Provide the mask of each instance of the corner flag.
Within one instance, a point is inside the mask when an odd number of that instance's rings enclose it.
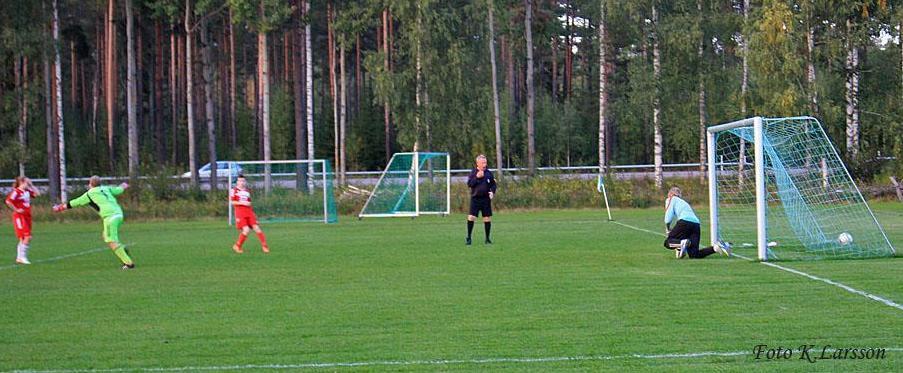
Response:
[[[604,181],[604,176],[600,173],[597,178],[597,191],[603,194],[605,205],[607,212],[609,221],[613,221],[611,214],[609,203],[605,186]]]

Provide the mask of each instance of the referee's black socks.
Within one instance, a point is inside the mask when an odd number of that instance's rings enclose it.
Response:
[[[467,238],[470,239],[472,235],[472,233],[474,226],[474,221],[467,220]]]
[[[492,222],[484,222],[485,234],[485,236],[487,241],[490,239],[491,223]]]

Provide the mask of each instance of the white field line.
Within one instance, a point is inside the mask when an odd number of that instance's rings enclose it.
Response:
[[[863,291],[856,289],[844,284],[828,279],[809,274],[801,271],[769,262],[759,262],[770,267],[778,269],[824,283],[835,286],[854,294],[859,295],[897,309],[903,311],[903,305],[897,303],[891,300]],[[635,230],[665,237],[665,234],[633,226],[616,221],[610,222],[621,226]],[[753,259],[737,254],[732,255],[748,261],[754,261]]]
[[[524,357],[459,359],[416,360],[404,361],[378,361],[282,364],[255,364],[211,366],[155,367],[116,368],[106,369],[68,369],[46,370],[14,370],[9,373],[110,373],[119,372],[172,372],[195,371],[276,370],[320,369],[356,367],[403,366],[438,366],[461,365],[480,365],[510,363],[542,363],[565,362],[605,361],[627,359],[688,359],[712,357],[734,357],[746,355],[752,356],[753,351],[728,351],[724,352],[709,351],[705,352],[654,354],[597,355],[562,357]],[[896,347],[882,348],[889,352],[903,352],[903,348]]]
[[[85,255],[103,251],[110,250],[108,247],[101,247],[83,251],[49,258],[30,261],[33,263],[31,264],[54,262],[73,257]],[[20,267],[26,267],[29,265],[25,265],[13,264],[15,265],[0,266],[0,271]],[[124,244],[121,246],[127,247],[135,245],[130,243],[128,244]]]
[[[855,294],[880,302],[886,305],[897,309],[903,311],[903,306],[888,299],[859,290],[838,282],[816,276],[790,268],[785,267],[769,262],[762,262],[762,264],[812,279],[813,280],[820,281],[830,285],[836,286],[849,292]]]
[[[609,222],[612,223],[631,229],[656,235],[662,236],[663,237],[667,237],[667,235],[663,233],[659,232],[656,232],[649,230],[633,226],[616,221],[615,222],[614,220]]]

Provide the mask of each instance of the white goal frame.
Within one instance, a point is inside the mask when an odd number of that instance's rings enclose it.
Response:
[[[308,188],[312,188],[315,184],[319,182],[324,190],[323,197],[323,223],[329,223],[328,196],[326,192],[326,188],[328,181],[327,162],[322,159],[305,160],[282,160],[260,161],[229,161],[228,189],[231,190],[238,175],[234,175],[231,171],[233,165],[262,165],[285,164],[304,164],[308,165]],[[227,219],[230,226],[234,225],[234,209],[230,199],[227,201],[228,209],[228,215]],[[266,193],[269,192],[272,175],[268,166],[265,172],[264,180]],[[314,164],[321,164],[320,169],[320,175],[316,175]],[[314,182],[314,176],[319,176],[318,180]]]
[[[712,246],[719,245],[718,184],[717,180],[719,162],[716,158],[716,135],[721,132],[743,127],[753,127],[753,139],[752,144],[754,159],[753,163],[755,178],[756,238],[757,259],[761,261],[768,261],[767,210],[768,206],[766,185],[764,135],[764,121],[772,119],[758,116],[750,118],[708,127],[706,133],[707,141],[709,198],[710,218],[710,238]],[[880,225],[871,208],[865,203],[868,213],[880,230]],[[893,252],[895,251],[885,232],[881,230],[883,237]],[[841,164],[847,179],[853,180],[846,166]],[[831,146],[832,151],[837,159],[841,159],[835,147]],[[857,187],[856,192],[860,200],[866,201]],[[813,119],[808,117],[784,118],[785,119]]]
[[[366,209],[375,193],[371,193],[367,201],[359,213],[358,218],[371,217],[415,217],[423,215],[449,215],[451,207],[451,177],[450,154],[441,152],[402,152],[393,154],[393,155],[374,187],[374,192],[382,182],[395,158],[400,155],[403,156],[413,155],[412,169],[414,177],[413,181],[415,198],[415,208],[414,212],[383,213],[377,213],[365,214]],[[445,155],[446,161],[445,167],[446,189],[446,207],[445,211],[421,211],[420,206],[420,190],[419,175],[422,170],[420,168],[420,154],[424,153],[437,154],[441,154]]]

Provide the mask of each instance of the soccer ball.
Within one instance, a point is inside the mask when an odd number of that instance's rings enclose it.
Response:
[[[848,245],[852,243],[853,239],[852,235],[846,232],[842,232],[838,237],[837,241],[842,245]]]

